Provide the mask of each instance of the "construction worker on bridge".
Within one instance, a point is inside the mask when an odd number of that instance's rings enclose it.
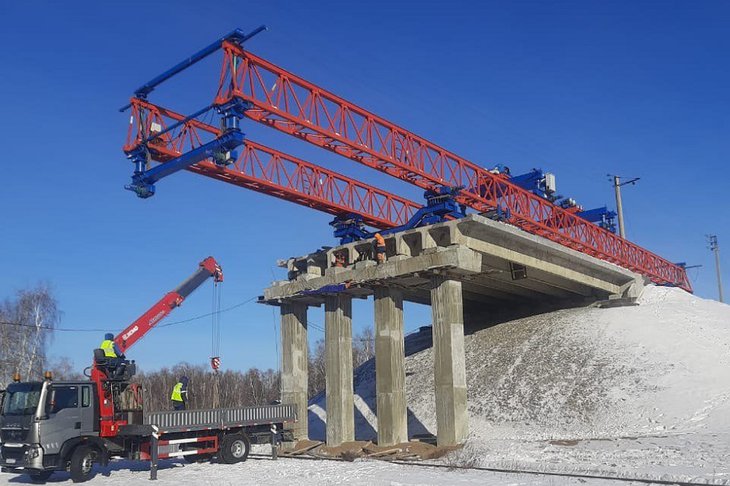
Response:
[[[188,383],[188,379],[186,376],[182,376],[176,384],[173,389],[171,396],[174,411],[175,410],[185,410],[187,402],[188,394],[187,387]]]
[[[378,264],[383,264],[386,260],[386,246],[385,241],[383,237],[380,233],[375,233],[374,238],[375,238],[376,254],[376,260]]]

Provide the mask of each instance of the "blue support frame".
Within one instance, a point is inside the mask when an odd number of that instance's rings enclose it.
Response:
[[[530,172],[510,177],[509,182],[530,191],[534,194],[546,199],[553,201],[558,198],[551,192],[548,192],[548,188],[546,186],[546,173],[541,169],[533,168]]]
[[[224,133],[213,140],[193,149],[186,153],[176,158],[158,165],[152,168],[148,168],[151,151],[148,142],[158,137],[161,133],[149,138],[126,155],[136,165],[131,184],[125,186],[125,189],[132,191],[140,198],[149,198],[155,194],[155,183],[168,176],[211,157],[217,165],[225,166],[233,162],[237,157],[235,149],[244,143],[245,136],[239,127],[239,120],[244,116],[244,112],[250,108],[250,104],[240,99],[235,99],[222,106],[214,106],[221,115],[225,129]],[[198,111],[198,115],[208,110],[207,109]],[[169,127],[165,132],[171,131]]]
[[[212,54],[222,47],[223,42],[228,41],[232,41],[241,44],[263,31],[268,30],[265,25],[258,26],[258,28],[247,34],[238,28],[195,53],[188,58],[182,61],[145,84],[135,90],[134,95],[139,98],[144,99],[160,84]],[[122,112],[126,111],[132,104],[128,104],[118,110]]]
[[[582,218],[614,233],[616,232],[616,228],[615,219],[618,214],[605,206],[576,213],[576,215]]]
[[[378,232],[382,235],[388,235],[414,228],[442,222],[451,219],[459,219],[466,216],[466,210],[465,206],[456,202],[455,197],[463,187],[442,187],[437,190],[427,190],[424,194],[427,204],[415,213],[406,224],[380,231],[369,231],[365,229],[362,217],[354,214],[348,214],[337,217],[329,224],[335,228],[334,237],[340,239],[340,244],[371,238]]]
[[[249,102],[236,98],[221,106],[210,105],[171,125],[159,133],[147,134],[135,149],[127,152],[127,157],[134,163],[135,168],[131,184],[125,186],[125,189],[135,192],[139,198],[147,198],[155,195],[155,183],[167,176],[209,158],[219,165],[228,165],[238,157],[234,150],[244,143],[244,135],[240,128],[240,120],[250,107]],[[224,133],[215,139],[191,150],[183,155],[149,169],[149,163],[155,148],[150,148],[150,142],[196,118],[214,108],[221,114]],[[191,56],[151,80],[134,91],[134,96],[144,100],[157,86],[207,57],[222,47],[223,42],[230,41],[241,44],[268,28],[262,25],[246,35],[241,29],[236,29],[195,53]],[[119,110],[123,112],[132,105],[128,104]]]
[[[141,171],[135,170],[131,184],[125,186],[125,189],[135,192],[139,198],[147,198],[155,195],[155,183],[163,178],[208,158],[220,160],[224,158],[229,159],[226,154],[244,143],[244,135],[239,129],[225,133],[212,141],[202,145],[174,159],[156,166],[150,169]],[[129,155],[137,167],[147,162],[147,151],[145,147],[140,147]]]

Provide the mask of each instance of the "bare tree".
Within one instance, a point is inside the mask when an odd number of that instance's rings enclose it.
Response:
[[[325,389],[326,381],[325,349],[324,340],[320,339],[315,344],[309,355],[308,395],[310,399]],[[354,336],[352,341],[353,367],[355,369],[374,357],[374,334],[371,327],[366,327],[358,334]]]
[[[311,398],[318,394],[321,391],[325,389],[326,380],[326,376],[325,372],[326,368],[325,349],[324,340],[320,339],[314,344],[314,348],[309,353],[308,382],[308,397]]]
[[[85,379],[83,374],[75,369],[73,362],[68,357],[61,357],[51,361],[47,365],[47,369],[51,371],[54,380],[67,380],[71,381],[76,380],[81,380]]]
[[[188,377],[188,409],[210,408],[226,408],[268,404],[280,396],[280,380],[278,372],[270,369],[263,371],[253,368],[245,372],[227,370],[218,373],[217,375],[202,365],[192,365],[188,363],[179,363],[171,369],[165,368],[158,371],[138,374],[135,381],[140,382],[144,391],[145,409],[149,411],[166,410],[171,408],[171,390],[182,376]],[[216,397],[216,379],[218,392]]]
[[[61,318],[57,302],[48,284],[40,284],[35,288],[18,291],[14,299],[8,299],[0,305],[0,319],[2,323],[0,327],[0,386],[8,383],[15,372],[23,373],[25,378],[40,377],[46,361],[46,345],[52,336],[52,332]]]
[[[374,357],[375,353],[374,346],[374,333],[371,327],[366,327],[357,335],[353,339],[353,367],[356,368],[364,363]]]

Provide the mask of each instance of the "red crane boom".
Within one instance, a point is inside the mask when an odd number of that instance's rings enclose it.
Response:
[[[223,282],[223,276],[222,269],[213,257],[208,257],[199,263],[199,268],[173,291],[169,292],[114,338],[115,343],[123,353],[146,334],[175,308],[179,306],[190,294],[209,278],[214,278],[215,282]],[[112,437],[117,435],[120,426],[127,424],[127,420],[115,413],[113,392],[107,370],[99,366],[95,359],[90,378],[96,385],[99,399],[100,437]]]
[[[691,292],[691,286],[684,268],[575,215],[554,204],[491,173],[485,169],[301,78],[247,51],[233,42],[223,43],[224,59],[215,103],[222,104],[236,98],[244,99],[253,106],[244,113],[249,118],[425,189],[436,189],[440,186],[463,187],[456,200],[481,212],[498,207],[510,210],[512,223],[525,230],[587,254],[619,265],[642,274],[661,285],[675,285]]]
[[[213,277],[216,283],[223,282],[222,269],[213,257],[208,257],[199,263],[199,268],[187,279],[173,291],[169,292],[137,319],[115,337],[114,341],[123,353],[153,328],[156,324],[167,316],[172,310],[181,305],[184,300],[207,279]]]

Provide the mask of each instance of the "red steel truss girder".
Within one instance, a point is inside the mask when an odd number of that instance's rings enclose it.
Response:
[[[655,283],[675,285],[691,292],[691,285],[683,268],[647,250],[569,212],[534,194],[508,182],[485,169],[307,81],[229,42],[223,44],[224,57],[216,103],[223,103],[236,96],[248,101],[254,106],[245,113],[247,117],[373,168],[426,189],[432,189],[441,185],[464,187],[457,200],[480,212],[499,206],[511,210],[511,223],[525,230],[595,257],[612,262],[647,276]]]
[[[354,213],[362,216],[365,224],[382,229],[404,225],[421,206],[416,203],[265,146],[247,139],[236,162],[223,169],[210,161],[201,162],[190,167],[190,171],[280,198],[335,215]],[[181,126],[174,136],[164,135],[149,144],[154,160],[162,162],[172,159],[221,134],[220,129],[196,120],[189,120]],[[180,114],[139,99],[132,98],[132,116],[125,150],[130,150],[139,144],[149,132],[153,122],[164,128],[185,118]]]

